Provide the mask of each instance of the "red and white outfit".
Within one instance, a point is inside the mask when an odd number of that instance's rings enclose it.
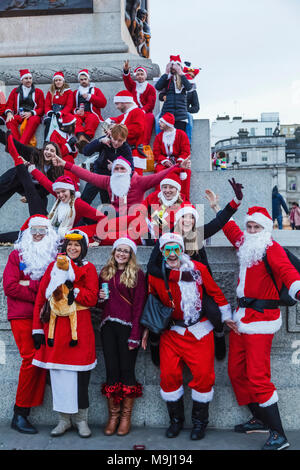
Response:
[[[181,281],[177,282],[169,280],[169,284],[175,307],[172,314],[173,320],[184,320],[186,324],[190,320],[193,325],[188,327],[174,325],[168,330],[164,331],[160,338],[161,397],[166,401],[178,401],[184,393],[183,386],[183,362],[188,366],[192,374],[192,379],[188,384],[192,391],[192,399],[199,402],[210,402],[213,397],[213,387],[215,379],[214,366],[214,349],[213,326],[207,318],[203,317],[197,322],[201,308],[203,285],[207,292],[217,303],[221,311],[224,320],[231,317],[231,308],[221,290],[210,275],[208,270],[202,263],[191,261],[187,255],[182,255],[186,258],[181,266],[181,270],[185,270],[185,263],[190,268],[199,272],[197,281],[189,283]],[[158,297],[165,306],[172,306],[163,280],[149,275],[149,286],[150,292]],[[173,233],[163,235],[160,240],[160,245],[178,241],[184,249],[184,244],[181,237]]]
[[[134,101],[138,106],[145,114],[145,126],[143,144],[148,145],[150,144],[151,136],[155,118],[154,117],[153,111],[155,107],[156,99],[156,91],[155,87],[150,84],[146,81],[142,83],[133,80],[129,72],[127,73],[123,72],[123,79],[126,89],[133,95]],[[142,69],[147,78],[147,71],[142,67],[138,67],[134,70],[134,74],[135,74]]]
[[[49,90],[46,96],[45,103],[45,113],[46,117],[49,117],[49,113],[53,110],[53,106],[57,105],[60,108],[59,111],[53,111],[62,114],[60,115],[72,113],[73,107],[73,91],[69,88],[64,88],[61,92],[57,89],[53,95]],[[64,76],[62,72],[56,72],[53,77],[53,80],[58,77],[64,79]]]
[[[230,379],[239,405],[247,405],[251,403],[258,403],[262,407],[270,406],[278,401],[278,397],[275,386],[271,381],[270,356],[273,336],[280,328],[282,324],[280,308],[265,309],[262,313],[252,308],[244,308],[238,307],[233,315],[233,319],[237,324],[240,335],[230,332],[230,341],[228,367]],[[266,254],[279,290],[281,289],[283,283],[287,286],[290,295],[296,299],[296,295],[300,288],[300,275],[290,262],[283,248],[271,238],[271,234],[273,226],[272,220],[266,209],[259,207],[254,207],[249,209],[246,221],[253,221],[264,227],[264,231],[253,235],[243,233],[234,221],[229,221],[223,229],[226,236],[229,240],[239,251],[240,264],[239,279],[237,289],[237,297],[266,300],[278,300],[279,296],[276,288],[264,265],[263,256]],[[245,252],[246,242],[250,248],[256,242],[256,253],[247,259]],[[255,242],[256,237],[264,241]]]
[[[143,145],[144,132],[145,126],[145,114],[134,102],[132,94],[127,91],[120,91],[114,98],[114,103],[133,103],[129,110],[117,117],[112,117],[107,119],[106,122],[110,123],[123,124],[128,128],[128,133],[127,142],[132,148],[132,153],[135,169],[138,174],[142,175],[147,166],[147,159],[140,154],[137,148],[138,146]]]
[[[100,89],[92,85],[90,85],[84,89],[81,85],[77,90],[73,92],[73,105],[75,114],[83,104],[84,112],[83,116],[76,114],[76,121],[75,134],[84,133],[91,140],[94,136],[98,126],[103,120],[101,113],[101,109],[105,108],[107,101]],[[77,76],[84,75],[90,78],[88,70],[81,70]],[[86,99],[83,98],[83,93],[88,95]]]
[[[0,91],[0,125],[4,125],[5,123],[5,115],[6,103],[6,99],[4,93]]]
[[[26,145],[29,143],[41,121],[44,114],[44,109],[45,101],[44,94],[42,90],[34,87],[34,84],[29,88],[21,84],[19,87],[13,89],[10,94],[6,103],[5,114],[11,112],[14,116],[12,120],[6,123],[8,129],[12,131],[12,134],[15,139]],[[21,137],[19,130],[19,127],[24,120],[19,113],[21,108],[26,107],[30,108],[32,115],[27,121],[26,127]],[[31,74],[27,69],[20,71],[20,80]]]
[[[51,374],[51,386],[52,384],[54,410],[67,413],[78,413],[77,390],[77,373],[94,369],[97,363],[94,332],[91,319],[90,308],[96,306],[98,295],[98,278],[95,266],[89,262],[85,261],[82,266],[78,266],[70,259],[69,278],[73,281],[77,314],[77,324],[78,344],[70,348],[71,332],[69,317],[57,316],[54,335],[54,344],[51,348],[47,343],[49,324],[40,322],[40,311],[55,289],[65,281],[52,273],[57,269],[55,263],[50,264],[41,281],[33,313],[33,334],[44,334],[46,344],[37,350],[32,364],[42,369],[49,369]]]

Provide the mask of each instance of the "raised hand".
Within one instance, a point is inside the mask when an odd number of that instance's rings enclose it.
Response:
[[[124,62],[124,66],[123,69],[125,73],[129,73],[128,72],[130,68],[129,64],[129,60],[127,60]]]
[[[191,159],[190,161],[191,156],[191,154],[189,157],[184,160],[181,164],[181,167],[186,169],[190,169],[191,167]]]
[[[52,162],[53,166],[55,166],[60,167],[60,166],[64,167],[66,163],[62,158],[56,155],[56,156],[52,158]]]
[[[243,185],[239,183],[236,182],[234,178],[231,179],[233,180],[228,180],[234,191],[236,197],[240,202],[243,198],[243,194],[242,189],[244,189]]]
[[[208,190],[205,190],[206,198],[209,202],[211,208],[216,212],[217,212],[220,210],[219,201],[219,195],[217,195],[212,191],[210,189],[206,189]]]

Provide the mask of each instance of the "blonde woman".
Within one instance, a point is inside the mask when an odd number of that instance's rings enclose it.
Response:
[[[44,120],[45,130],[45,139],[47,142],[52,118],[58,117],[62,114],[68,114],[72,112],[73,108],[73,93],[65,79],[63,72],[59,71],[54,74],[50,88],[46,96],[45,103],[45,116]]]
[[[109,419],[104,432],[107,436],[116,433],[121,436],[127,434],[130,430],[132,410],[135,398],[142,396],[142,386],[136,381],[135,372],[136,359],[141,340],[142,332],[140,321],[146,298],[146,288],[145,275],[137,264],[136,257],[137,246],[130,238],[120,238],[114,243],[111,256],[106,265],[102,270],[99,277],[100,291],[99,295],[103,308],[101,327],[101,334],[106,372],[106,382],[102,387],[102,394],[107,397],[108,405]],[[107,282],[109,293],[107,298],[103,284]]]

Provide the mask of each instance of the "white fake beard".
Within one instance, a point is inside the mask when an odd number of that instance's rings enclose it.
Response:
[[[84,87],[80,85],[78,89],[80,94],[81,95],[90,93],[89,92],[90,85],[89,85],[86,87]]]
[[[32,280],[37,280],[41,279],[50,263],[56,258],[59,239],[57,233],[52,228],[48,228],[48,234],[41,241],[37,242],[33,241],[30,229],[26,229],[21,236],[20,241],[15,244],[14,247],[19,253],[22,261],[26,266],[23,274],[29,275]]]
[[[57,208],[57,219],[59,223],[60,223],[66,219],[64,218],[70,218],[70,214],[71,210],[69,202],[65,203],[64,204],[61,200]]]
[[[142,94],[143,94],[146,89],[148,84],[147,81],[145,81],[141,83],[140,83],[136,81],[136,89],[137,93]]]
[[[271,233],[265,230],[254,234],[247,233],[249,232],[244,232],[244,241],[241,245],[239,249],[237,254],[239,259],[240,265],[248,267],[248,268],[256,264],[261,261],[266,252],[267,248],[273,244],[272,237]]]
[[[177,190],[176,194],[171,200],[167,200],[164,195],[162,191],[158,194],[158,198],[160,199],[164,206],[169,207],[173,206],[177,201],[179,196],[179,191]]]
[[[112,193],[118,197],[123,197],[127,196],[130,187],[131,181],[131,175],[128,173],[112,173],[111,177],[110,178],[110,187],[112,191]]]
[[[201,275],[198,271],[194,273],[194,265],[189,256],[184,253],[181,257],[181,264],[180,271],[193,271],[192,274],[196,282],[190,282],[180,281],[179,285],[181,293],[181,308],[184,314],[184,320],[186,324],[193,323],[197,321],[202,308],[202,304],[200,294],[197,286],[202,283]]]
[[[163,134],[162,139],[165,146],[166,151],[167,155],[172,155],[173,151],[173,146],[176,136],[176,129],[171,130],[173,131],[164,131]]]

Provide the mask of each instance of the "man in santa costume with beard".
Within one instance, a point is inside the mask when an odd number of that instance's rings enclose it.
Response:
[[[145,114],[145,126],[143,142],[144,145],[149,145],[150,143],[154,121],[154,116],[153,111],[155,106],[156,100],[156,91],[155,87],[147,82],[147,71],[143,66],[139,66],[134,70],[134,74],[135,80],[131,79],[129,61],[127,60],[124,65],[123,74],[123,79],[126,89],[133,95],[134,101],[138,106]]]
[[[147,157],[143,152],[143,143],[145,124],[145,114],[134,101],[133,95],[129,91],[125,90],[115,94],[114,101],[116,107],[122,114],[117,117],[112,117],[105,120],[109,124],[124,124],[128,129],[127,143],[131,146],[135,169],[138,174],[142,175],[147,166]]]
[[[78,140],[77,146],[80,153],[83,153],[84,146],[93,139],[99,123],[104,121],[101,114],[101,109],[105,108],[107,101],[104,95],[99,88],[95,87],[90,81],[90,75],[88,69],[82,69],[78,75],[79,85],[78,89],[74,92],[74,112],[76,116],[76,121],[75,134]]]
[[[189,272],[194,278],[194,282],[178,281],[169,280],[169,287],[173,300],[172,304],[164,280],[150,275],[148,279],[150,292],[159,298],[163,304],[173,308],[171,320],[171,327],[163,332],[160,338],[160,365],[161,373],[160,378],[161,396],[166,401],[171,423],[166,432],[167,438],[175,438],[183,427],[184,417],[184,410],[183,397],[184,393],[182,372],[184,363],[188,366],[192,374],[192,379],[188,385],[191,389],[193,402],[192,415],[193,428],[191,434],[191,440],[203,439],[208,422],[208,409],[214,393],[213,385],[215,380],[214,365],[214,349],[213,326],[208,319],[201,314],[202,306],[203,286],[211,297],[212,296],[218,305],[222,315],[222,320],[227,322],[229,326],[233,323],[231,319],[231,308],[222,292],[211,276],[206,266],[201,263],[191,260],[189,256],[184,253],[184,242],[182,236],[176,233],[165,233],[160,239],[160,249],[163,255],[166,268],[180,270],[182,274]]]
[[[7,313],[16,344],[19,350],[22,361],[19,374],[19,379],[14,408],[14,414],[11,427],[22,433],[33,434],[37,433],[36,428],[27,420],[32,407],[40,406],[43,401],[46,378],[46,372],[31,364],[35,353],[35,344],[32,335],[33,312],[40,281],[50,263],[56,258],[58,242],[58,237],[46,216],[37,214],[29,218],[21,228],[19,238],[14,246],[14,250],[10,254],[3,275],[3,284],[4,292],[7,297]]]
[[[279,292],[284,284],[289,290],[289,295],[296,300],[300,300],[300,275],[289,260],[285,251],[279,244],[272,239],[273,221],[266,208],[256,206],[249,209],[246,218],[246,231],[242,232],[234,221],[228,221],[223,230],[229,241],[236,247],[240,266],[237,290],[238,306],[233,317],[238,330],[230,333],[228,368],[230,378],[239,406],[248,406],[253,416],[249,422],[235,426],[235,431],[245,433],[270,431],[270,435],[262,450],[280,450],[289,446],[288,442],[283,429],[277,404],[278,400],[277,390],[271,380],[270,359],[273,336],[280,329],[282,322],[281,313],[279,307],[279,294],[270,275],[268,274],[264,261],[265,255],[272,270]]]
[[[43,91],[35,87],[32,79],[32,75],[28,69],[20,70],[20,77],[21,85],[18,87],[13,89],[8,98],[5,111],[7,128],[11,130],[14,138],[22,143],[26,145],[29,144],[36,130],[39,125],[44,114],[44,110],[45,100]],[[27,122],[21,137],[19,127],[26,118]]]

